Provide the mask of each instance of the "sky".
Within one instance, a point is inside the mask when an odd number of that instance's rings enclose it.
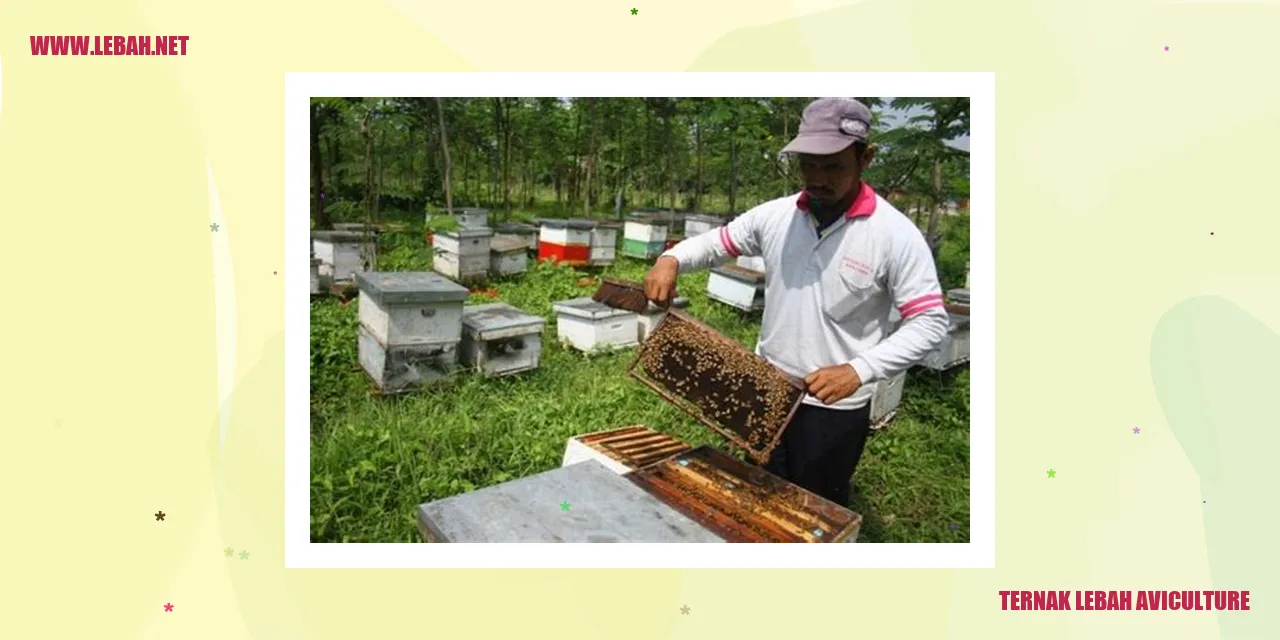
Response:
[[[918,108],[910,110],[896,110],[884,108],[880,112],[881,118],[886,123],[894,126],[905,123],[908,118],[920,114],[923,110]],[[949,146],[968,152],[970,140],[969,136],[963,136],[947,142]],[[886,102],[895,99],[890,97],[883,98]]]

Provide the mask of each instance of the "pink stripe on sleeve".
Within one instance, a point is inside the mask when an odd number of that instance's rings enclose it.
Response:
[[[739,257],[741,253],[733,242],[729,234],[727,227],[720,227],[720,238],[722,246],[731,257]]]
[[[899,311],[904,319],[917,314],[925,310],[939,306],[942,306],[942,293],[934,293],[919,297],[904,304],[899,307]]]

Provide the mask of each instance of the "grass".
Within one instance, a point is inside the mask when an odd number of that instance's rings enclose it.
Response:
[[[329,298],[312,302],[311,365],[311,539],[316,542],[421,542],[416,526],[417,505],[551,469],[560,465],[566,440],[572,435],[640,423],[697,445],[708,444],[733,452],[721,437],[663,401],[624,373],[634,350],[589,356],[561,347],[556,340],[552,303],[591,294],[595,288],[577,285],[587,271],[538,264],[520,277],[490,281],[500,300],[548,319],[540,369],[510,378],[488,379],[467,372],[443,387],[396,397],[374,397],[374,386],[360,368],[356,358],[357,305]],[[872,434],[855,477],[855,494],[850,506],[865,517],[860,542],[964,542],[968,540],[969,414],[968,371],[955,374],[910,373],[898,415],[887,429]],[[757,338],[760,320],[709,300],[705,294],[707,271],[680,276],[679,292],[690,299],[690,312],[750,348]],[[431,259],[420,228],[385,236],[380,245],[379,271],[430,270]],[[619,263],[602,273],[639,281],[649,264],[619,257]],[[467,304],[493,301],[475,293]]]

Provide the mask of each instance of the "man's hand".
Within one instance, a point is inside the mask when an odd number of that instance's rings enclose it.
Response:
[[[816,398],[828,405],[835,403],[851,395],[862,386],[862,381],[851,365],[847,364],[841,364],[820,369],[807,376],[804,381],[809,393]]]
[[[677,259],[671,256],[663,256],[658,258],[654,266],[649,270],[644,279],[644,291],[647,298],[665,309],[675,297],[677,278],[679,274],[679,263]]]

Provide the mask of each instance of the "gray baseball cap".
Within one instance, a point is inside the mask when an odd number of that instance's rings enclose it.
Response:
[[[821,98],[810,103],[804,110],[797,135],[781,152],[818,155],[828,155],[838,153],[854,143],[867,142],[872,120],[871,111],[860,102],[851,98]]]

